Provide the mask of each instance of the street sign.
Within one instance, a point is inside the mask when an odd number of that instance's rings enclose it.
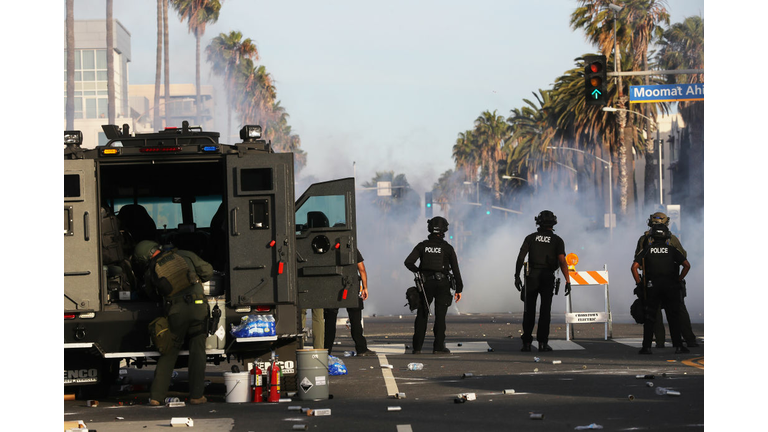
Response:
[[[704,83],[698,83],[696,84],[653,85],[642,85],[630,86],[630,103],[648,103],[678,101],[704,101]]]
[[[377,182],[377,196],[391,196],[392,194],[392,189],[391,182],[388,182],[381,181]]]

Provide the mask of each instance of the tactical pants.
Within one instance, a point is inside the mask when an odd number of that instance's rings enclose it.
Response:
[[[189,339],[188,345],[189,351],[188,367],[189,377],[189,399],[198,399],[203,397],[206,362],[205,343],[207,336],[207,330],[206,319],[208,315],[208,306],[203,299],[203,304],[195,304],[193,300],[185,299],[186,296],[177,296],[166,300],[171,303],[168,312],[169,329],[174,336],[175,342],[174,347],[168,352],[162,355],[157,363],[150,392],[151,399],[163,403],[171,382],[172,373],[185,338]]]
[[[531,344],[533,339],[532,333],[535,325],[537,297],[541,296],[541,302],[539,314],[537,333],[537,341],[542,344],[548,343],[550,322],[551,320],[551,305],[554,292],[554,273],[550,270],[532,268],[526,279],[523,322],[523,335],[520,337],[525,344]]]
[[[681,335],[684,341],[689,345],[696,343],[696,336],[693,332],[689,314],[683,300],[680,301],[679,320]],[[665,331],[662,314],[661,312],[662,308],[659,308],[657,312],[656,322],[654,330],[656,345],[662,345],[665,343]]]
[[[367,342],[363,334],[362,319],[363,300],[359,298],[359,307],[355,308],[346,308],[350,325],[351,335],[355,344],[355,349],[357,353],[368,351]],[[330,356],[332,351],[336,333],[336,322],[339,308],[333,308],[331,309],[325,309],[325,348]]]
[[[670,336],[674,347],[682,346],[682,340],[680,328],[680,319],[681,299],[679,286],[675,285],[654,285],[646,288],[645,311],[645,317],[642,346],[645,348],[651,348],[659,308],[663,308],[666,312],[667,321],[670,329]]]
[[[427,299],[426,306],[422,298],[421,306],[418,309],[414,325],[413,346],[414,350],[421,351],[425,338],[429,316],[429,307],[434,299],[435,304],[434,338],[433,350],[441,350],[445,348],[446,315],[448,308],[451,304],[452,298],[450,283],[446,277],[439,281],[432,279],[427,279],[424,285],[424,289]]]
[[[325,332],[324,309],[320,308],[312,309],[312,322],[313,344],[313,349],[323,349],[325,344]],[[306,308],[302,312],[302,327],[306,327]]]

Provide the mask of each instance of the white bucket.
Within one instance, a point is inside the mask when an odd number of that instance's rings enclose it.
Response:
[[[226,388],[226,403],[237,403],[250,402],[252,394],[249,390],[249,372],[240,372],[236,373],[230,372],[224,372],[224,380]]]

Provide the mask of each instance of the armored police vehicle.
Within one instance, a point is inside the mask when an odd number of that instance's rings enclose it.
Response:
[[[296,201],[294,193],[294,154],[274,152],[270,143],[262,139],[260,126],[246,126],[240,132],[242,143],[231,145],[219,143],[219,134],[192,127],[185,121],[181,128],[169,128],[155,133],[131,134],[127,126],[103,125],[109,143],[94,149],[83,149],[81,132],[65,131],[64,172],[64,384],[84,391],[107,389],[117,378],[121,361],[140,367],[154,362],[160,356],[148,333],[148,324],[162,313],[161,301],[147,294],[143,288],[144,268],[132,257],[135,244],[148,238],[168,247],[192,251],[213,265],[216,274],[204,286],[211,312],[207,350],[208,362],[255,362],[266,372],[265,364],[276,354],[283,372],[285,389],[296,389],[296,350],[303,347],[301,309],[356,307],[359,288],[356,261],[356,234],[354,178],[312,184]],[[251,318],[273,322],[274,332],[234,336],[230,330]],[[188,352],[184,346],[177,366],[185,366]]]

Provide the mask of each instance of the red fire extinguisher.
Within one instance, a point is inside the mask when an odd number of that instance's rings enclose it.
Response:
[[[270,379],[269,384],[269,394],[267,402],[279,402],[280,396],[280,384],[281,372],[280,367],[278,363],[277,356],[275,356],[272,361],[272,363],[269,368],[269,375]]]
[[[263,380],[262,371],[255,361],[253,367],[250,372],[251,376],[252,374],[251,384],[253,395],[252,402],[263,402]]]

